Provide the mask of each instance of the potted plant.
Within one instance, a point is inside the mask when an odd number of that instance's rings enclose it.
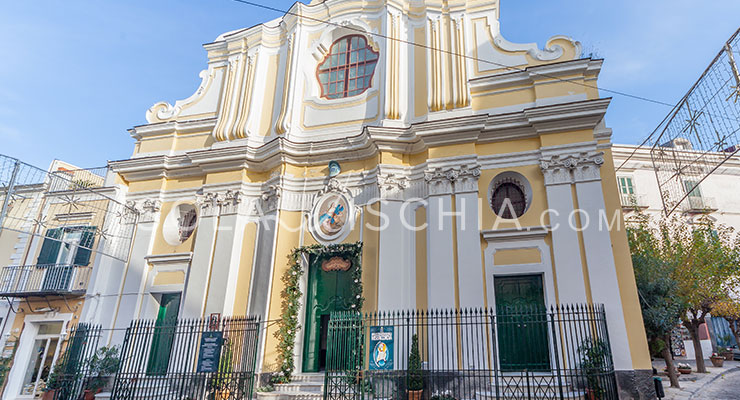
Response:
[[[54,400],[58,391],[64,388],[64,366],[62,360],[65,359],[64,355],[60,355],[57,362],[53,367],[47,378],[46,384],[43,390],[44,393],[42,399],[45,400]]]
[[[220,359],[217,373],[213,376],[213,384],[217,399],[226,399],[230,398],[230,391],[229,384],[231,380],[231,374],[233,371],[232,361],[233,357],[233,353],[231,343],[227,340],[225,340],[223,345],[222,354]]]
[[[418,337],[415,333],[412,338],[412,342],[408,360],[407,377],[408,400],[420,400],[423,392],[424,385],[421,364],[421,359],[418,344]]]
[[[731,348],[725,347],[720,346],[719,348],[718,346],[717,352],[724,357],[726,361],[732,361],[734,358],[734,354]],[[730,335],[726,335],[722,337],[721,336],[722,341],[726,343],[730,342],[732,338],[731,337]]]
[[[723,367],[724,361],[725,361],[725,357],[716,353],[712,353],[710,359],[714,367]]]
[[[588,400],[598,400],[602,398],[606,392],[605,385],[601,377],[606,371],[607,363],[607,359],[609,352],[608,346],[603,340],[589,338],[584,341],[578,349],[581,356],[580,365],[585,374],[587,384],[586,391]]]
[[[120,365],[120,360],[117,347],[102,347],[95,352],[88,362],[88,368],[90,376],[85,386],[84,397],[85,400],[94,400],[96,394],[102,392],[105,388],[109,387],[113,377],[118,370]]]
[[[686,363],[678,363],[677,366],[677,370],[682,374],[690,374],[692,371],[692,369],[690,365]]]
[[[442,392],[436,392],[431,395],[430,400],[457,400],[454,396],[449,390],[446,390]]]

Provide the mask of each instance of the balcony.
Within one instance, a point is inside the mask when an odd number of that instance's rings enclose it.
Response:
[[[648,203],[646,198],[644,195],[632,194],[620,194],[621,204],[624,209],[636,209],[634,208],[644,209],[648,208]]]
[[[84,295],[89,283],[93,267],[70,265],[53,264],[49,265],[5,266],[0,272],[0,297],[23,297],[53,295],[66,295],[75,296]]]
[[[101,167],[99,168],[69,170],[60,170],[50,173],[49,178],[50,176],[49,192],[59,192],[84,189],[91,189],[103,187],[106,183],[106,178],[108,171],[108,167]]]
[[[699,214],[704,213],[709,213],[718,210],[715,199],[711,197],[699,196],[688,196],[679,206],[679,208],[682,212],[689,213]]]

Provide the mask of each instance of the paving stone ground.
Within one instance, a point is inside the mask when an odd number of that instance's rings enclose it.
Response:
[[[725,361],[724,366],[720,368],[716,368],[712,366],[710,361],[706,360],[708,374],[700,374],[693,372],[688,375],[681,375],[679,382],[681,389],[670,388],[667,375],[661,372],[666,365],[660,360],[656,360],[653,364],[661,373],[664,388],[666,395],[665,400],[681,400],[685,399],[696,400],[740,400],[740,362],[736,361]],[[694,371],[696,370],[694,361],[688,361]],[[683,360],[678,360],[678,362],[688,362]]]

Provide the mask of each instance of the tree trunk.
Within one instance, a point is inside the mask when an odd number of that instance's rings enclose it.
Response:
[[[692,340],[696,361],[697,373],[707,373],[705,364],[698,331],[700,323],[696,319],[691,321],[685,321],[684,325],[689,331]]]
[[[732,332],[735,339],[737,348],[740,349],[740,320],[728,320],[731,331]]]
[[[668,370],[668,374],[670,382],[670,386],[674,388],[680,388],[676,369],[674,367],[674,362],[671,350],[670,343],[670,336],[666,336],[664,339],[665,343],[661,352]]]

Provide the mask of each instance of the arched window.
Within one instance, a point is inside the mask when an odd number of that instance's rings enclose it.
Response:
[[[527,204],[524,190],[517,184],[511,181],[504,181],[494,189],[491,202],[494,212],[500,217],[506,219],[515,219],[522,215],[526,209]],[[510,204],[505,204],[506,200],[508,200]]]
[[[322,88],[322,97],[329,99],[335,99],[349,97],[364,93],[371,85],[373,74],[378,61],[379,54],[370,47],[364,37],[358,35],[344,36],[332,44],[329,54],[319,66],[317,72],[318,78]]]

